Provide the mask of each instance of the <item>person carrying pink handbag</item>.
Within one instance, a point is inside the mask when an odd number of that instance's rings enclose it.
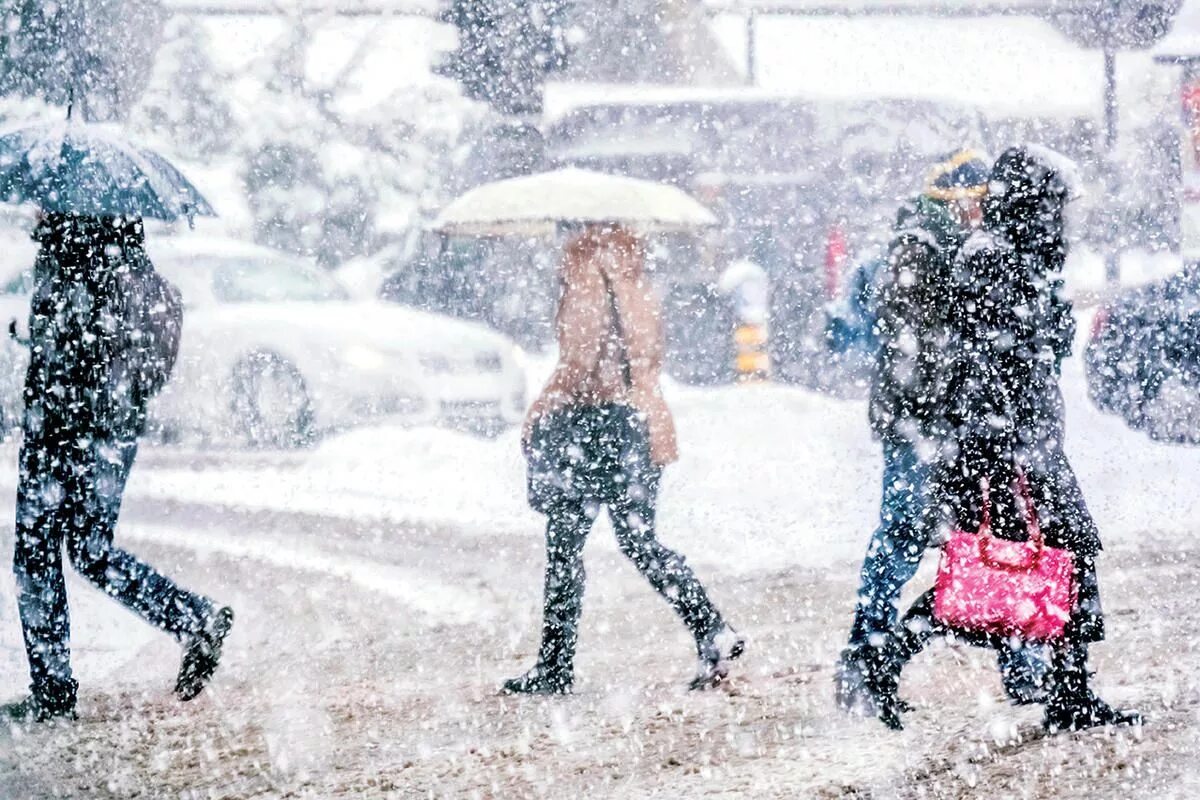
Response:
[[[936,506],[949,518],[951,531],[938,585],[918,599],[901,620],[888,644],[887,671],[876,688],[879,719],[894,730],[902,727],[898,686],[902,668],[935,636],[951,635],[980,646],[997,647],[1017,637],[1051,648],[1053,665],[1045,677],[1044,726],[1051,734],[1097,726],[1141,724],[1141,715],[1112,708],[1091,690],[1087,646],[1105,636],[1096,568],[1100,537],[1063,448],[1064,424],[1058,368],[1070,351],[1074,328],[1070,305],[1061,295],[1061,271],[1065,258],[1064,215],[1070,192],[1069,164],[1042,148],[1026,147],[1006,150],[992,168],[982,230],[965,244],[939,306],[945,309],[943,386],[939,395],[951,442],[932,482]],[[981,485],[995,487],[987,509]],[[1051,613],[1035,620],[1040,604]],[[1007,578],[996,575],[1006,569],[1014,570]]]

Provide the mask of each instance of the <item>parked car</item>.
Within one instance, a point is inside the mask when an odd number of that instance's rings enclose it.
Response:
[[[1090,396],[1100,409],[1120,415],[1132,428],[1144,431],[1157,440],[1200,445],[1200,265],[1193,264],[1178,274],[1160,282],[1121,293],[1097,312],[1085,359]]]
[[[243,242],[186,237],[150,243],[150,254],[159,270],[180,288],[186,308],[180,358],[170,383],[151,405],[152,426],[170,437],[193,433],[212,438],[231,438],[258,446],[296,446],[321,433],[387,417],[405,423],[448,423],[491,435],[519,423],[525,410],[526,383],[521,352],[510,340],[480,325],[371,300],[355,300],[331,274],[304,260]],[[32,287],[28,271],[5,281],[0,292],[0,312],[24,320]],[[10,338],[0,350],[0,372],[9,378],[23,374],[28,353]],[[1,404],[9,421],[18,418],[21,386],[17,378],[4,386]]]

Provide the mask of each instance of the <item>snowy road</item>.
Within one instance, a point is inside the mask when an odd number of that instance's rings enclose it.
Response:
[[[179,653],[175,645],[79,583],[72,583],[82,718],[72,725],[0,742],[0,798],[494,797],[980,797],[1089,798],[1200,796],[1200,682],[1196,675],[1200,543],[1192,536],[1200,511],[1195,480],[1200,451],[1156,446],[1087,408],[1076,381],[1071,392],[1072,452],[1110,545],[1100,566],[1111,638],[1095,650],[1103,693],[1147,712],[1151,722],[1140,736],[1130,732],[1013,741],[1037,729],[1038,711],[1003,705],[993,662],[983,652],[941,646],[916,661],[904,692],[918,706],[902,735],[838,715],[831,706],[831,670],[848,622],[856,565],[877,501],[877,468],[860,407],[777,388],[675,395],[688,454],[664,489],[664,538],[687,553],[730,618],[751,636],[751,649],[726,689],[699,695],[682,690],[693,666],[687,634],[597,527],[588,550],[589,581],[575,697],[551,700],[502,698],[494,689],[532,661],[540,596],[541,544],[536,519],[521,507],[519,466],[510,441],[479,442],[447,433],[379,430],[350,434],[302,456],[209,456],[149,449],[135,473],[119,539],[182,581],[236,606],[238,622],[213,689],[193,704],[179,705],[169,695]],[[0,695],[20,692],[24,666],[10,594],[0,593]]]

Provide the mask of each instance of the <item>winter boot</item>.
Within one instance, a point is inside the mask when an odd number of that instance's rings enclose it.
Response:
[[[534,667],[521,676],[505,681],[502,687],[502,693],[509,694],[553,695],[570,694],[573,684],[573,662],[577,638],[577,614],[564,620],[547,615],[542,632],[542,639],[537,662]]]
[[[882,647],[863,645],[849,647],[844,650],[835,670],[835,697],[838,707],[846,713],[867,717],[876,717],[893,730],[902,730],[900,715],[911,707],[898,697],[899,676],[904,662],[899,656],[896,643],[890,639]]]
[[[741,656],[745,649],[745,639],[727,624],[722,623],[697,641],[698,663],[695,676],[689,685],[690,690],[700,690],[716,686],[728,676],[729,664]]]
[[[223,642],[232,628],[234,615],[232,609],[223,606],[211,614],[201,629],[187,638],[184,644],[184,653],[174,692],[180,700],[190,701],[201,693],[214,673],[220,661]]]
[[[502,687],[503,694],[549,695],[561,695],[570,694],[573,686],[573,676],[571,671],[550,667],[540,662],[521,676],[505,681]]]
[[[1097,696],[1088,686],[1090,675],[1086,668],[1086,645],[1075,645],[1057,650],[1054,659],[1054,671],[1043,722],[1044,728],[1050,733],[1081,731],[1093,727],[1143,724],[1143,717],[1136,711],[1114,709]]]
[[[41,723],[59,719],[76,720],[76,699],[77,685],[74,680],[64,681],[54,680],[35,687],[33,692],[24,699],[0,705],[0,722],[18,726],[33,723]]]

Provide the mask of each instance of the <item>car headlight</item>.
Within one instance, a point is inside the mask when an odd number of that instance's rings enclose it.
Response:
[[[475,355],[475,365],[478,370],[482,372],[497,373],[502,371],[503,367],[503,362],[499,353],[493,352],[486,352]]]
[[[452,368],[452,363],[446,355],[431,353],[420,354],[419,361],[423,369],[432,373],[442,374],[450,372]]]
[[[346,348],[341,355],[344,363],[354,368],[366,371],[377,371],[386,368],[388,364],[388,358],[379,351],[366,346],[357,345]]]

